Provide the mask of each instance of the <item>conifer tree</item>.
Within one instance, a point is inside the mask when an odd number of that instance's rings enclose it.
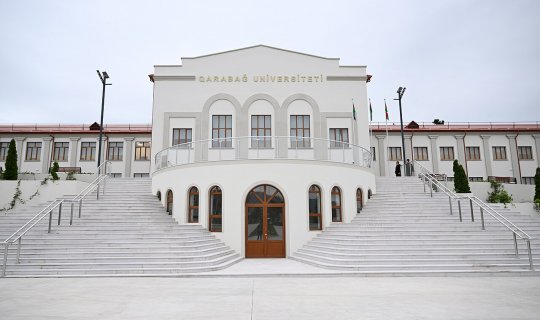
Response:
[[[540,168],[539,166],[536,170],[536,173],[534,177],[535,183],[535,193],[534,200],[540,200]]]
[[[15,140],[13,139],[12,138],[9,145],[7,157],[6,156],[4,179],[7,180],[17,180],[18,176],[17,153]]]

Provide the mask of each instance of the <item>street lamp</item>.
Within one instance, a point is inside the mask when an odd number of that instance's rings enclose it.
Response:
[[[98,168],[98,176],[99,174],[99,168],[101,164],[101,157],[102,143],[103,127],[104,105],[105,95],[105,91],[106,85],[112,85],[106,82],[109,77],[108,73],[105,71],[101,72],[98,70],[96,70],[101,81],[103,85],[102,94],[101,116],[100,125],[99,141],[98,152],[98,160],[97,164]]]
[[[404,95],[406,88],[404,87],[399,87],[397,91],[398,95],[398,99],[393,99],[399,101],[400,122],[401,126],[401,134],[402,144],[403,162],[405,166],[406,157],[405,146],[404,135],[403,124],[402,111],[401,100],[403,95]],[[407,172],[405,169],[405,173]]]

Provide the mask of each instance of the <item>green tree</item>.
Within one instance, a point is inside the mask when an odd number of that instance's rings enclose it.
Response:
[[[57,173],[59,169],[59,165],[55,160],[53,164],[53,165],[50,170],[51,175],[53,180],[59,180],[58,174]]]
[[[506,205],[507,203],[511,203],[513,200],[512,196],[508,194],[508,193],[504,188],[502,184],[496,181],[492,180],[491,182],[490,180],[491,187],[493,191],[492,192],[488,192],[488,202],[491,203],[502,203]]]
[[[6,156],[4,179],[7,180],[17,180],[18,178],[17,152],[16,148],[16,144],[14,139],[12,139],[9,145],[7,157]]]
[[[455,160],[454,161],[453,167],[454,171],[454,188],[457,193],[471,193],[468,179],[464,169],[462,165],[457,162],[459,161]]]

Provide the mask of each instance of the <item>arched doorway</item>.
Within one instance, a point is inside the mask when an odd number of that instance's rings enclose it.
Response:
[[[169,215],[172,215],[173,205],[173,194],[172,190],[168,190],[167,192],[166,203],[166,210]]]
[[[245,205],[246,219],[245,231],[246,241],[246,258],[283,258],[286,256],[285,247],[285,203],[283,195],[278,189],[270,185],[259,185],[251,190],[247,196]]]
[[[363,196],[362,189],[360,188],[358,188],[356,192],[356,196],[357,210],[357,214],[360,213],[363,207]]]

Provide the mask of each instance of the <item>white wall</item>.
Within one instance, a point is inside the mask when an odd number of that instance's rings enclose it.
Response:
[[[260,160],[258,161],[233,161],[217,163],[202,163],[164,169],[154,173],[152,177],[152,191],[155,195],[159,190],[162,195],[162,201],[165,205],[167,190],[172,189],[174,194],[173,216],[180,224],[187,223],[187,199],[188,191],[193,185],[199,189],[199,222],[203,227],[208,228],[208,192],[212,186],[217,185],[223,190],[223,232],[214,234],[232,248],[243,255],[245,254],[244,224],[245,220],[245,198],[250,190],[259,184],[269,184],[278,188],[283,194],[286,200],[286,252],[288,257],[320,231],[309,231],[308,218],[308,189],[313,183],[322,188],[323,212],[323,229],[331,223],[331,212],[330,193],[333,186],[338,186],[342,190],[343,222],[349,222],[356,214],[356,188],[361,187],[364,193],[364,202],[367,198],[367,190],[371,189],[375,193],[375,184],[374,177],[369,169],[355,167],[339,164],[330,164],[326,162],[293,160]]]
[[[532,202],[534,195],[534,185],[512,184],[506,184],[506,183],[502,185],[506,191],[513,197],[513,202],[519,203],[526,202]],[[492,192],[489,182],[469,182],[470,187],[472,192],[476,196],[484,201],[487,201],[488,192]]]
[[[76,195],[85,188],[88,184],[81,181],[64,181],[66,180],[50,181],[45,185],[41,185],[41,181],[35,180],[21,180],[20,186],[21,194],[20,198],[26,202],[23,204],[17,202],[15,209],[30,205],[47,202],[66,195]],[[0,202],[0,208],[8,207],[15,193],[17,185],[17,181],[0,181]],[[28,200],[36,191],[40,192],[32,200]]]

